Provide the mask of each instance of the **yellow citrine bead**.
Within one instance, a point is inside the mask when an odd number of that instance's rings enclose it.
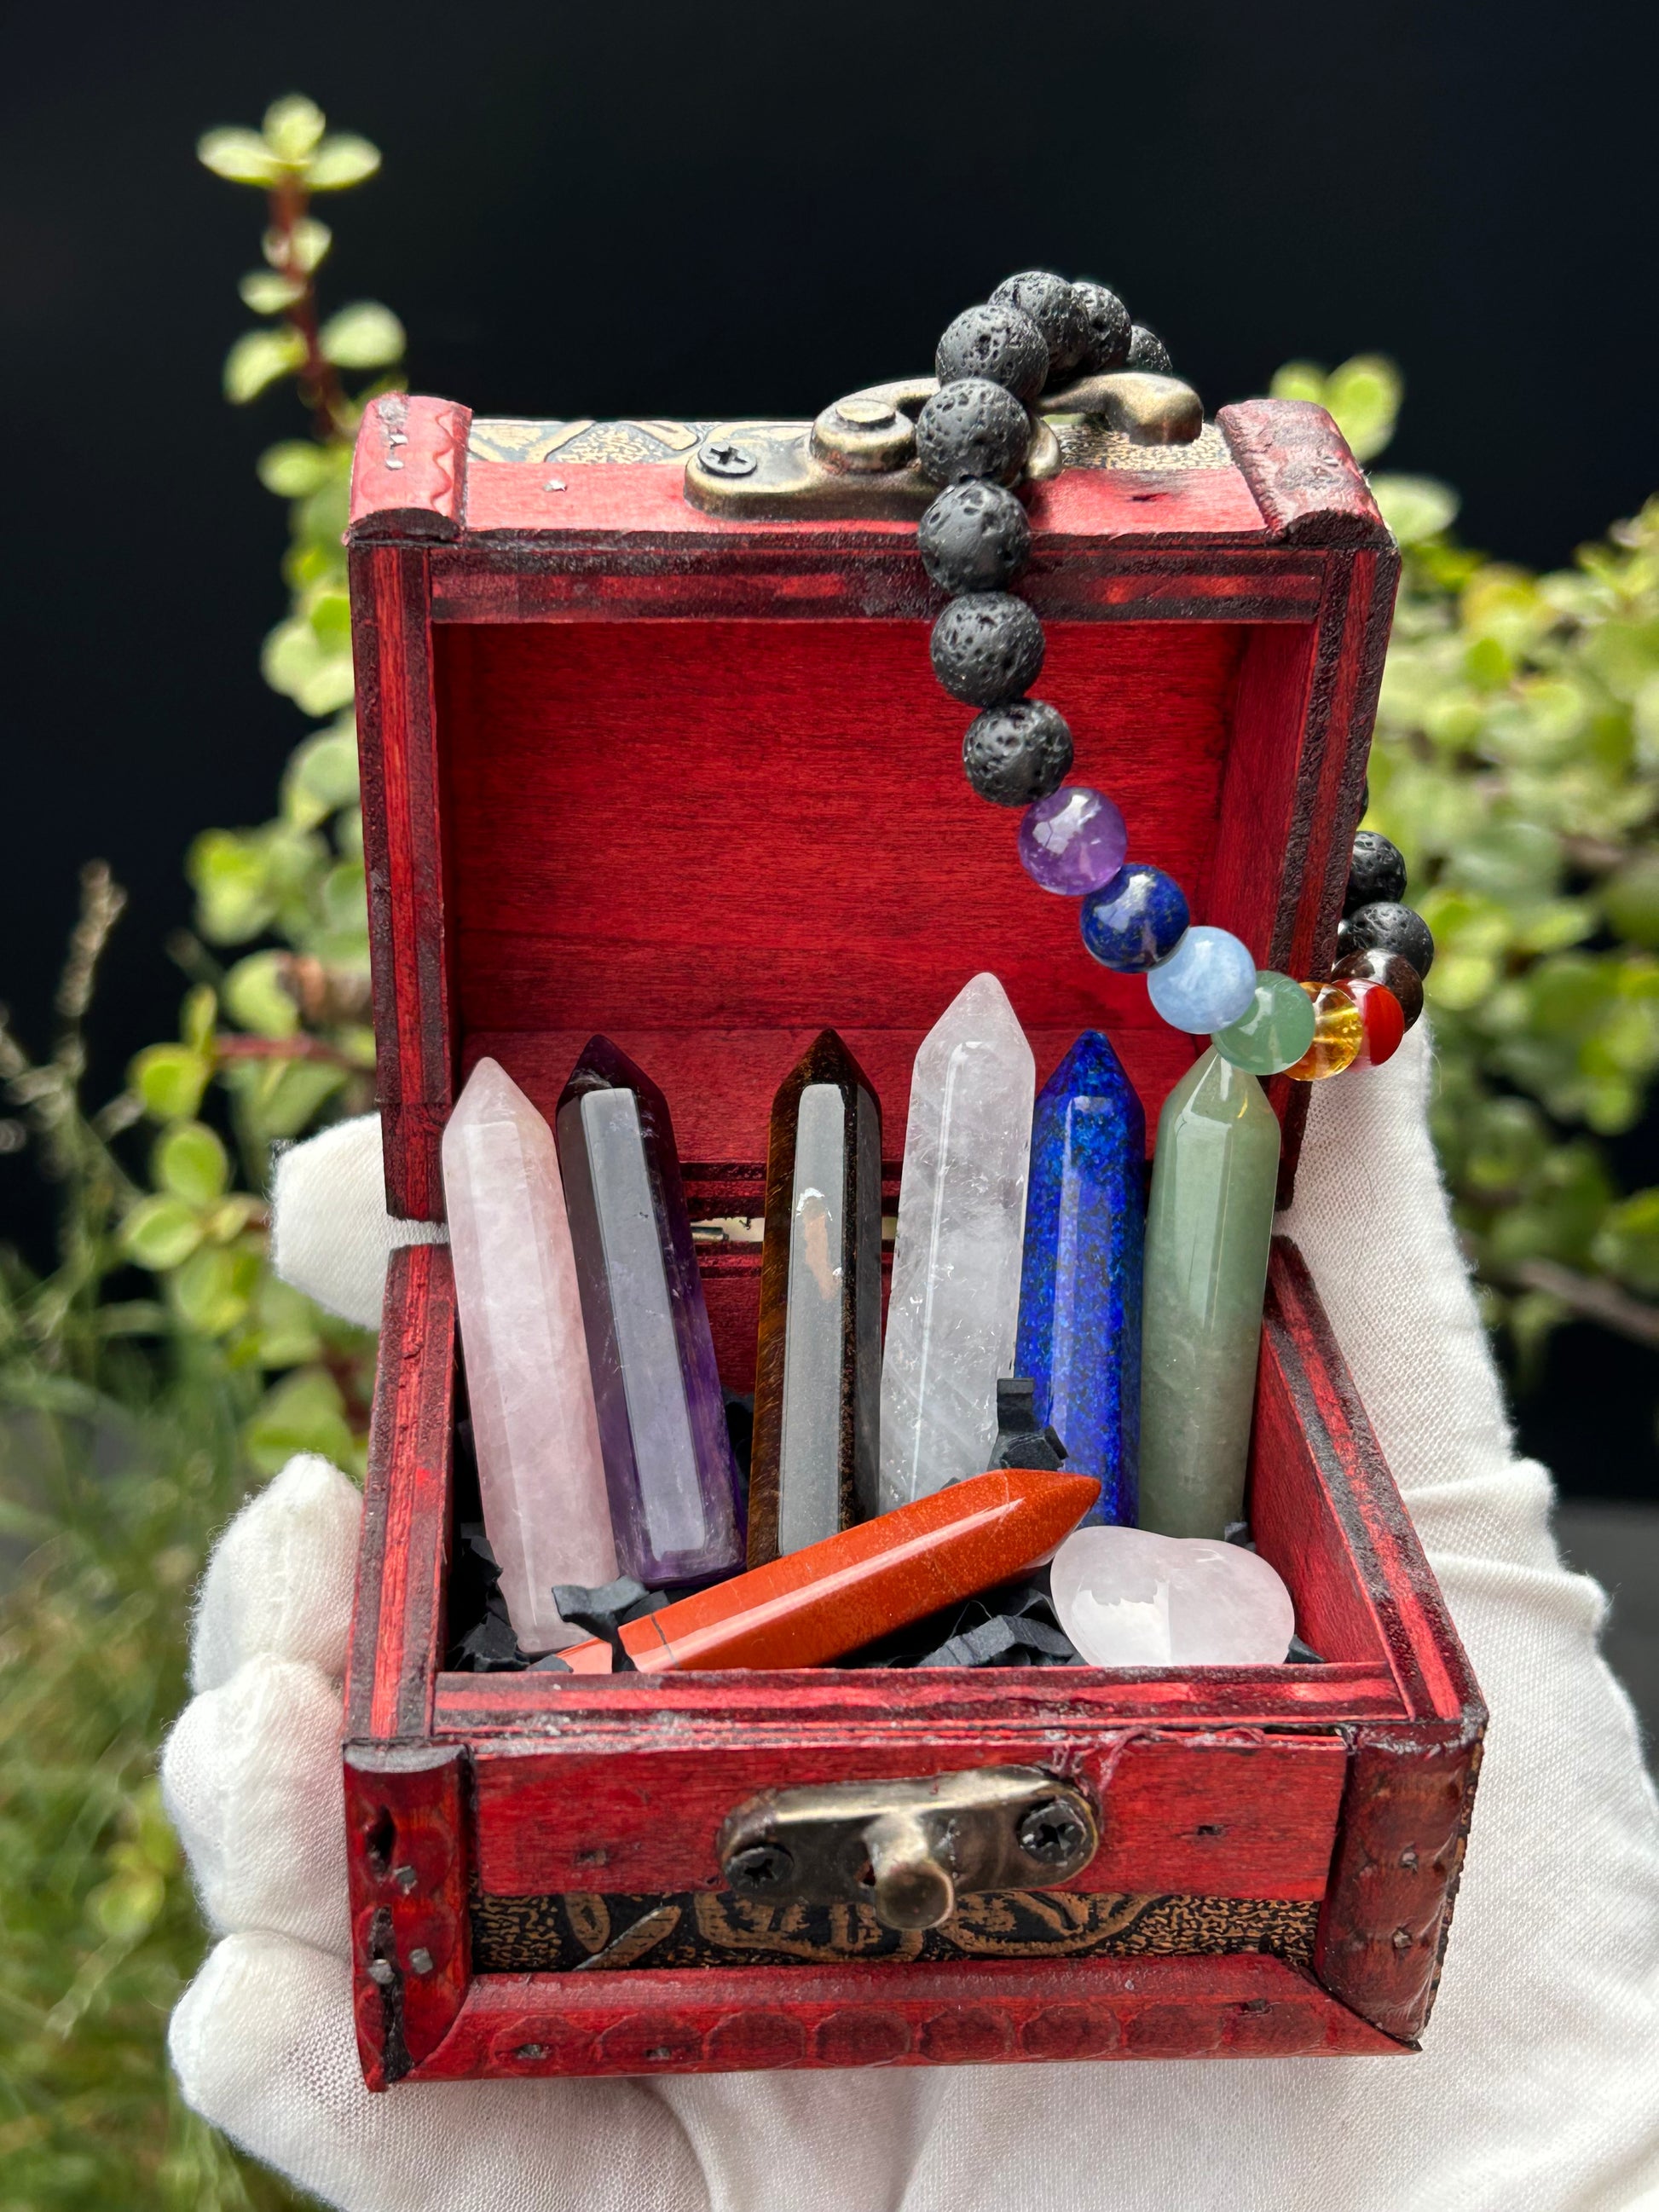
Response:
[[[1293,1080],[1312,1082],[1340,1073],[1351,1066],[1360,1052],[1364,1040],[1364,1023],[1358,1006],[1345,990],[1336,983],[1304,981],[1300,986],[1313,1001],[1316,1020],[1314,1040],[1303,1057],[1283,1072]]]

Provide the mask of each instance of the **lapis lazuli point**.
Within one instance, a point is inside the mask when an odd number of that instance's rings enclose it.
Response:
[[[1099,1479],[1103,1493],[1089,1520],[1133,1524],[1136,1517],[1145,1194],[1146,1124],[1143,1107],[1115,1050],[1104,1035],[1091,1030],[1079,1036],[1039,1095],[1035,1107],[1015,1370],[1034,1380],[1036,1418],[1054,1426],[1066,1448],[1066,1468]]]

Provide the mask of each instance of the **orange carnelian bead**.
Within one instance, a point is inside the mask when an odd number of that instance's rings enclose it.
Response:
[[[1359,1007],[1346,986],[1304,981],[1301,987],[1314,1002],[1316,1026],[1313,1042],[1301,1059],[1283,1072],[1293,1080],[1315,1081],[1340,1073],[1356,1060],[1364,1043],[1364,1025]]]
[[[1362,1045],[1352,1063],[1355,1067],[1376,1067],[1391,1058],[1402,1041],[1406,1026],[1404,1009],[1395,994],[1379,981],[1343,978],[1340,986],[1358,1004],[1363,1027]]]

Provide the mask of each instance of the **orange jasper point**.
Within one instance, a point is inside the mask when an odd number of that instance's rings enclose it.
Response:
[[[944,1607],[1007,1579],[1048,1556],[1091,1507],[1101,1488],[1093,1478],[1040,1470],[1009,1469],[977,1475],[675,1602],[621,1628],[621,1642],[639,1670],[809,1667],[830,1661]]]

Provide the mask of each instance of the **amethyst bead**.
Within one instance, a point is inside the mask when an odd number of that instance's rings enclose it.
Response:
[[[1170,876],[1149,864],[1127,866],[1103,886],[1085,897],[1081,914],[1081,931],[1085,949],[1103,965],[1119,972],[1143,972],[1156,966],[1173,952],[1188,927],[1189,915],[1186,896]]]
[[[1109,883],[1121,870],[1127,854],[1127,829],[1121,811],[1109,798],[1089,787],[1067,786],[1037,801],[1025,813],[1018,834],[1019,857],[1028,873],[1041,888],[1060,896],[1080,896]]]

